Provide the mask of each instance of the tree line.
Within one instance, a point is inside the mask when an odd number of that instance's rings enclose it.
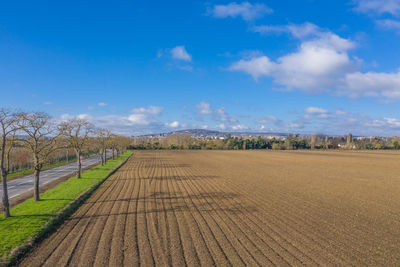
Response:
[[[135,137],[128,149],[135,149],[139,150],[150,149],[171,149],[169,150],[186,149],[223,150],[263,149],[284,150],[311,149],[356,149],[360,150],[367,149],[400,149],[400,137],[370,137],[354,138],[350,133],[346,136],[329,136],[314,134],[310,136],[296,134],[287,136],[282,138],[264,138],[260,136],[253,138],[232,137],[229,133],[224,138],[212,139],[199,139],[186,135],[173,135],[163,138]]]
[[[74,151],[76,162],[76,174],[77,178],[81,178],[82,168],[82,163],[81,156],[88,151],[96,151],[100,156],[102,165],[106,163],[107,159],[107,151],[111,151],[113,159],[117,154],[117,156],[127,148],[130,143],[130,138],[118,135],[112,133],[110,129],[98,129],[91,123],[84,119],[74,118],[57,123],[53,118],[46,113],[40,112],[23,112],[10,109],[0,108],[0,168],[2,183],[2,203],[5,217],[10,217],[10,212],[7,182],[7,176],[10,172],[10,167],[12,164],[10,155],[13,149],[20,147],[24,148],[30,153],[33,160],[34,178],[34,189],[33,197],[35,201],[40,201],[39,188],[40,173],[45,165],[49,162],[52,154],[61,149],[70,149]]]

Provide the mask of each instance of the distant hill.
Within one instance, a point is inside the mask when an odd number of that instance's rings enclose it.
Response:
[[[217,138],[224,137],[229,134],[233,137],[259,137],[257,136],[266,137],[284,137],[288,135],[287,133],[262,132],[223,132],[214,130],[198,129],[188,129],[184,130],[181,130],[164,133],[154,134],[143,135],[140,137],[167,137],[171,135],[189,135],[196,138]]]

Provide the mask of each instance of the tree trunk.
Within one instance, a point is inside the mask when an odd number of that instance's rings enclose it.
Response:
[[[104,162],[106,165],[107,161],[107,151],[105,148],[104,153]]]
[[[75,153],[77,154],[77,178],[81,178],[82,164],[80,158],[81,157],[81,153],[79,152]]]
[[[116,149],[112,148],[112,157],[113,161],[115,157],[115,150]]]
[[[2,173],[2,187],[3,191],[2,198],[2,203],[4,211],[4,216],[5,218],[10,217],[10,212],[8,196],[7,179],[7,174],[5,170],[2,170],[1,175]]]
[[[104,165],[104,161],[103,154],[104,154],[102,150],[100,154],[101,160],[101,165],[103,166]]]
[[[39,181],[40,171],[40,167],[39,169],[36,165],[34,173],[34,201],[38,201],[40,200],[39,193]]]
[[[8,195],[7,180],[7,170],[4,164],[5,157],[5,153],[6,141],[5,135],[4,134],[2,139],[1,156],[1,164],[0,168],[2,179],[2,187],[3,191],[2,198],[2,203],[4,211],[4,217],[6,218],[10,216],[9,203]],[[8,168],[9,164],[7,167]]]

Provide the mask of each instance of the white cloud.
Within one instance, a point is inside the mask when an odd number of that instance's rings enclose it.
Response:
[[[305,109],[304,112],[308,114],[323,114],[328,113],[328,111],[322,108],[316,107],[309,107]]]
[[[256,122],[260,124],[267,124],[269,123],[278,121],[278,119],[274,116],[271,115],[264,117],[257,120]]]
[[[240,125],[235,125],[231,126],[231,129],[235,131],[240,130],[244,130],[248,129],[248,127],[244,125],[242,125],[238,124]]]
[[[251,29],[255,32],[262,33],[260,34],[281,33],[287,33],[291,34],[296,38],[297,38],[301,39],[309,36],[316,35],[322,33],[322,31],[317,25],[307,22],[306,23],[298,25],[294,24],[286,25],[267,25],[255,26]]]
[[[276,68],[275,63],[271,62],[268,57],[264,56],[259,56],[261,57],[255,57],[248,60],[243,59],[237,62],[236,62],[230,66],[229,70],[234,71],[241,71],[245,72],[249,74],[256,80],[261,76],[269,76],[274,69]]]
[[[264,124],[273,125],[277,128],[274,130],[283,131],[289,131],[298,128],[302,128],[303,126],[303,124],[299,121],[290,122],[286,122],[280,119],[275,116],[271,115],[265,117],[263,117],[255,121],[259,124]],[[261,125],[263,126],[264,129],[265,127],[265,125]],[[270,130],[273,131],[272,127]]]
[[[129,134],[142,134],[152,132],[160,132],[166,129],[165,124],[159,121],[158,115],[160,115],[163,109],[162,107],[154,106],[147,107],[141,107],[133,109],[127,114],[114,114],[103,116],[96,116],[85,113],[77,115],[64,114],[60,116],[60,120],[63,121],[74,118],[78,118],[85,119],[93,123],[96,127],[103,128],[107,128],[111,129],[114,133]],[[173,127],[177,123],[172,122],[169,127]]]
[[[394,30],[400,33],[400,21],[390,19],[387,19],[383,20],[376,20],[377,25],[381,27],[382,28],[389,30]]]
[[[59,119],[61,121],[65,121],[73,119],[82,119],[90,121],[93,119],[93,116],[90,115],[85,113],[81,113],[83,114],[79,114],[75,116],[68,114],[62,114]]]
[[[174,121],[170,123],[168,123],[164,124],[168,127],[172,128],[176,128],[180,126],[180,123],[178,121]]]
[[[353,42],[349,40],[341,38],[333,33],[325,33],[319,35],[311,40],[303,41],[297,51],[278,58],[276,62],[272,62],[267,56],[261,56],[248,59],[243,59],[232,64],[229,69],[232,71],[242,71],[248,73],[256,80],[262,76],[273,77],[277,83],[285,86],[289,89],[300,89],[306,91],[319,91],[329,89],[338,84],[339,78],[349,71],[355,68],[355,64],[348,56],[347,51],[355,46]]]
[[[198,113],[203,114],[212,114],[213,110],[212,112],[211,105],[208,103],[204,102],[200,102],[196,107],[197,107]]]
[[[146,108],[143,107],[137,108],[132,109],[131,112],[133,113],[157,115],[161,114],[163,110],[163,108],[158,106],[150,106]]]
[[[344,111],[340,109],[338,111],[337,109],[335,113],[338,115],[346,115],[349,113],[345,111]]]
[[[50,101],[47,101],[42,104],[46,105],[50,105],[54,104]]]
[[[132,125],[148,125],[154,122],[154,116],[160,115],[162,113],[163,109],[162,107],[156,106],[148,106],[147,108],[143,107],[137,108],[135,108],[131,110],[132,115],[131,113],[127,118],[128,122]]]
[[[382,73],[372,72],[362,73],[360,72],[348,73],[345,78],[346,84],[342,91],[342,94],[347,94],[351,97],[379,97],[396,98],[400,98],[400,70],[396,73]]]
[[[354,9],[359,12],[363,13],[372,14],[376,14],[380,15],[386,13],[396,16],[400,16],[400,0],[356,0],[356,6]]]
[[[225,130],[226,128],[225,124],[221,124],[217,125],[217,128],[222,129],[220,130]]]
[[[221,107],[214,111],[214,115],[216,119],[217,120],[219,121],[232,123],[237,122],[237,119],[233,117],[229,116],[225,110],[225,107]]]
[[[97,105],[101,107],[107,106],[107,104],[103,102],[99,102]]]
[[[186,50],[184,46],[176,46],[170,50],[172,58],[176,59],[190,62],[191,60],[192,62],[192,57]]]
[[[128,121],[132,123],[132,125],[148,125],[150,124],[150,120],[149,120],[147,115],[146,114],[142,114],[138,113],[136,114],[132,114],[128,116]]]
[[[341,37],[331,32],[324,31],[317,27],[310,24],[303,24],[299,26],[292,25],[279,27],[285,31],[300,39],[301,43],[297,51],[285,55],[273,61],[264,55],[257,55],[249,58],[245,58],[231,64],[229,71],[242,71],[252,76],[256,81],[261,77],[269,77],[274,79],[274,82],[282,86],[289,90],[297,89],[308,92],[314,92],[335,94],[351,97],[375,97],[400,98],[400,71],[397,73],[378,73],[372,72],[362,73],[356,70],[360,67],[360,60],[356,58],[351,58],[348,53],[351,49],[355,48],[356,44],[352,41]]]
[[[226,112],[225,107],[220,107],[214,110],[211,106],[210,103],[204,102],[200,102],[200,103],[196,105],[197,111],[197,113],[207,115],[211,115],[215,119],[214,120],[222,122],[231,123],[237,122],[237,118],[232,117]]]
[[[309,107],[304,110],[304,111],[306,115],[306,118],[310,118],[311,116],[315,116],[320,119],[327,119],[329,116],[329,111],[322,108],[316,107]]]
[[[208,14],[216,18],[224,18],[231,17],[233,18],[240,17],[244,20],[249,21],[264,16],[265,14],[269,14],[273,12],[273,10],[263,4],[252,4],[248,2],[243,2],[239,4],[235,2],[232,2],[226,5],[216,5],[212,8],[208,9]]]

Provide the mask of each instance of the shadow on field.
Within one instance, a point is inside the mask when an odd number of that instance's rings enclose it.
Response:
[[[257,207],[243,204],[240,200],[240,195],[236,193],[218,192],[212,192],[192,194],[187,195],[181,192],[156,192],[146,197],[113,199],[91,202],[86,203],[110,203],[112,206],[119,205],[124,202],[129,203],[133,207],[140,203],[142,208],[136,211],[99,214],[80,216],[71,216],[70,220],[89,218],[96,218],[112,216],[120,216],[144,214],[149,214],[174,212],[189,212],[212,213],[243,214],[249,214],[257,211]]]
[[[146,163],[146,164],[140,166],[140,168],[151,168],[149,169],[158,168],[189,168],[193,165],[189,164],[177,164],[161,163],[157,162],[159,163],[150,164]]]
[[[135,178],[137,177],[127,178],[117,178],[111,179],[107,182],[109,183],[113,183],[123,181],[131,180],[138,179],[136,180],[155,181],[172,181],[176,182],[183,181],[204,180],[209,179],[218,179],[219,177],[220,176],[206,175],[194,175],[187,177],[189,176],[182,176],[176,175],[178,176],[165,176],[147,177],[143,177]]]
[[[71,201],[75,199],[71,198],[56,198],[50,199],[51,198],[47,199],[42,199],[39,201],[58,201],[62,200]]]

